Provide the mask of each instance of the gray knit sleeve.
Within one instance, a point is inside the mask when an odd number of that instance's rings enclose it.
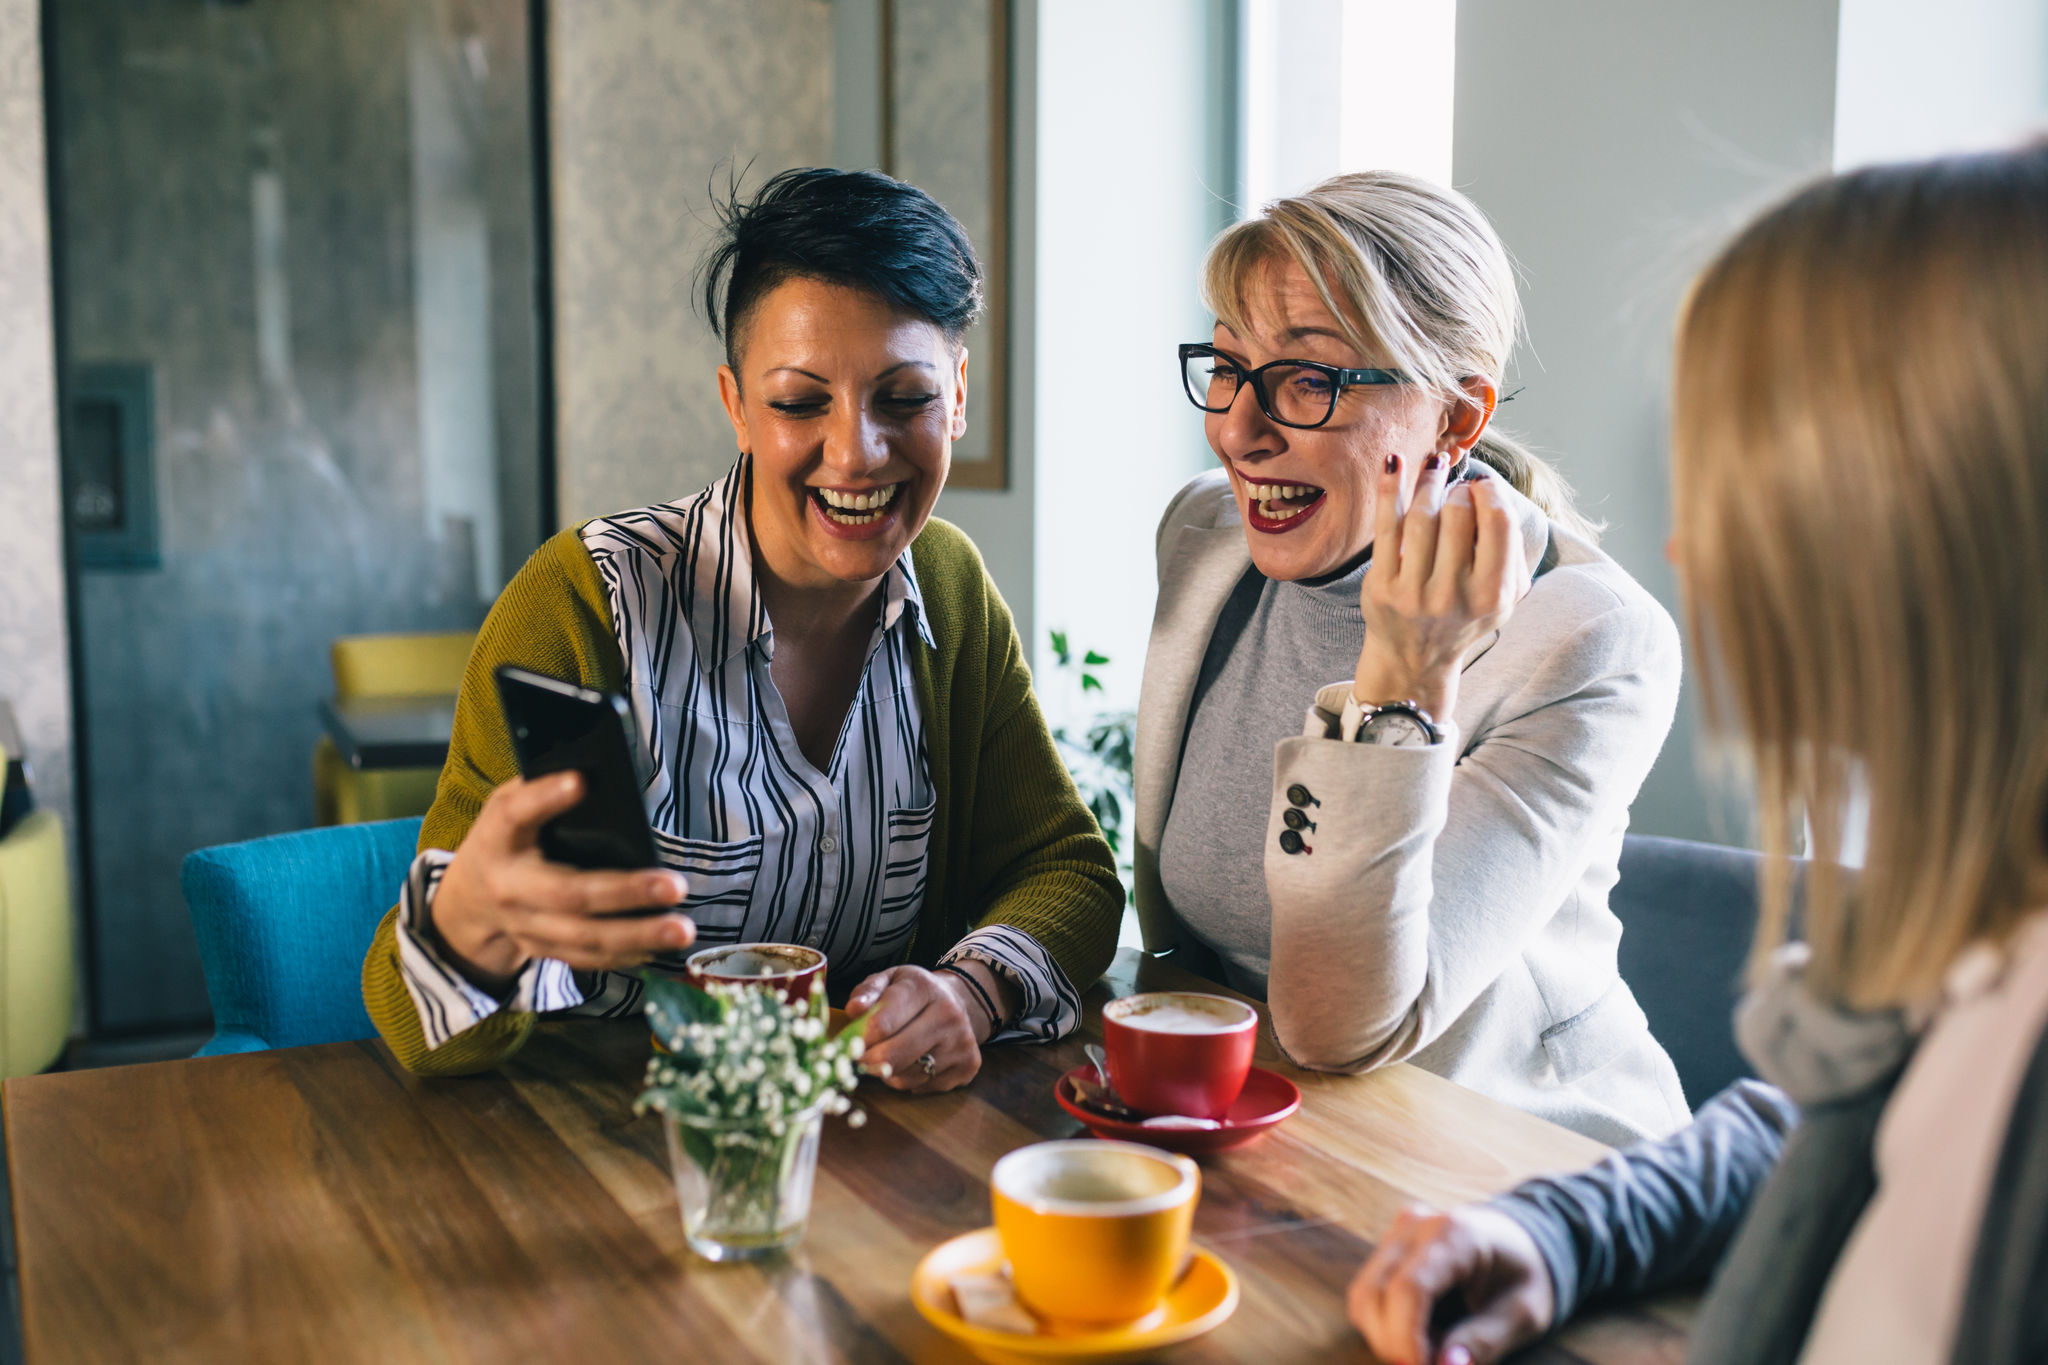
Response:
[[[1562,1323],[1587,1301],[1605,1296],[1628,1296],[1704,1279],[1718,1261],[1758,1189],[1774,1167],[1799,1113],[1785,1094],[1758,1081],[1743,1080],[1722,1091],[1698,1111],[1692,1124],[1667,1138],[1632,1146],[1575,1175],[1534,1179],[1490,1203],[1528,1231],[1544,1257],[1555,1290],[1557,1323]]]

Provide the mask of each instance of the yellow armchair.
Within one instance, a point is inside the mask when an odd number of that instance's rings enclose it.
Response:
[[[53,810],[40,809],[29,812],[0,839],[0,1074],[9,1077],[38,1073],[56,1061],[67,1043],[74,1004],[75,977],[68,863],[63,829]],[[0,749],[0,775],[6,771],[6,753]]]
[[[475,638],[475,631],[345,636],[332,642],[330,659],[338,700],[397,696],[457,693]],[[321,736],[312,756],[316,824],[325,826],[423,815],[431,804],[439,776],[438,767],[352,770],[328,736]]]

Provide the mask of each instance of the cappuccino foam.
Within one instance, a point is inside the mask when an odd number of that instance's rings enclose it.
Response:
[[[1112,1016],[1121,1024],[1146,1031],[1187,1034],[1230,1032],[1243,1027],[1248,1014],[1242,1010],[1227,1010],[1222,1005],[1212,1009],[1182,1001],[1164,1001],[1147,1008],[1133,1008]]]
[[[1051,1201],[1081,1205],[1113,1205],[1158,1197],[1174,1190],[1185,1177],[1168,1161],[1109,1148],[1076,1152],[1046,1145],[1050,1148],[1010,1162],[1003,1168],[996,1182],[1011,1198],[1032,1202]]]
[[[724,955],[708,959],[699,968],[709,974],[727,977],[765,977],[793,974],[814,965],[817,960],[815,956],[766,948],[740,947]]]

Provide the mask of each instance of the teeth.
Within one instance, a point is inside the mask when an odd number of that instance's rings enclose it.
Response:
[[[1247,482],[1245,486],[1250,499],[1265,504],[1307,498],[1319,494],[1322,490],[1313,486],[1274,484],[1262,484]]]
[[[1258,505],[1259,515],[1269,521],[1284,521],[1300,515],[1306,510],[1305,506],[1284,507],[1273,501],[1261,500]]]
[[[903,485],[898,483],[874,490],[855,493],[846,493],[824,488],[814,490],[825,504],[833,509],[854,512],[865,511],[887,507]]]
[[[824,514],[837,524],[852,526],[867,524],[878,521],[903,485],[899,483],[876,489],[850,493],[824,488],[813,489],[824,506]]]

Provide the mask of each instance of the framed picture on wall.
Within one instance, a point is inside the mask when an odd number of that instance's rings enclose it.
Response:
[[[954,447],[950,486],[999,490],[1008,487],[1009,350],[1010,0],[880,0],[883,107],[880,134],[884,170],[929,192],[963,223],[985,270],[986,312],[965,338],[969,353],[968,431]]]

